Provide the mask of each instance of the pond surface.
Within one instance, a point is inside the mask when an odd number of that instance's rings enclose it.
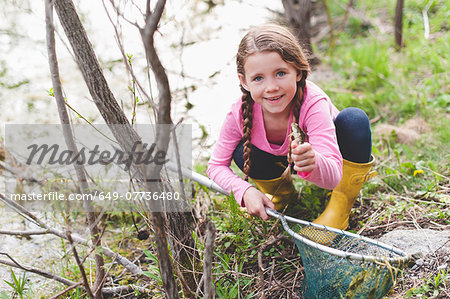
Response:
[[[202,126],[208,135],[206,139],[193,142],[197,147],[194,155],[202,155],[199,145],[209,146],[214,143],[223,120],[230,106],[240,95],[235,64],[235,55],[238,43],[249,26],[264,23],[274,17],[273,11],[282,11],[281,1],[247,1],[255,4],[247,4],[240,1],[225,1],[225,5],[217,5],[207,13],[207,5],[200,1],[168,1],[165,17],[156,36],[156,42],[162,62],[167,70],[173,94],[172,119],[176,123],[183,118],[183,123],[193,123],[194,139],[203,136]],[[44,7],[40,1],[17,1],[20,5],[16,7],[8,7],[4,10],[0,24],[2,28],[7,28],[6,33],[0,34],[0,50],[8,55],[1,57],[1,65],[5,75],[0,78],[0,115],[3,123],[60,123],[53,98],[47,94],[51,87],[45,40]],[[105,76],[118,102],[124,109],[127,116],[131,119],[133,99],[129,89],[132,85],[116,41],[113,27],[101,1],[85,1],[77,1],[76,6],[103,68]],[[62,84],[68,103],[85,118],[98,123],[103,122],[85,86],[83,78],[67,49],[69,45],[55,12],[54,20],[58,33],[57,48]],[[132,55],[131,60],[139,81],[153,97],[158,97],[152,73],[149,86],[139,29],[123,20],[119,28],[126,55]],[[138,93],[137,123],[153,123],[152,112],[147,106],[143,95]],[[126,17],[132,22],[142,23],[135,9],[123,7]],[[107,5],[112,21],[116,20],[113,10]],[[74,122],[82,122],[73,112]],[[2,127],[1,136],[5,136]]]

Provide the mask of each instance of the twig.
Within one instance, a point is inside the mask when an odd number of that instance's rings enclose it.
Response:
[[[262,244],[261,245],[258,250],[258,264],[260,271],[259,270],[260,276],[260,284],[259,288],[261,289],[261,298],[265,298],[265,292],[264,283],[265,281],[264,276],[264,272],[268,269],[264,269],[262,256],[264,248],[277,242],[287,236],[280,235],[276,237],[272,236],[268,237],[270,238]],[[273,265],[272,263],[272,267],[273,269]],[[272,280],[272,275],[271,278]]]
[[[84,286],[89,298],[94,298],[94,294],[93,294],[88,281],[84,267],[80,260],[76,247],[72,238],[71,233],[68,227],[68,221],[67,223],[66,234],[72,248],[72,251],[82,277]]]
[[[349,0],[346,7],[344,16],[341,24],[338,30],[338,31],[342,31],[344,28],[349,16],[350,8],[351,8],[353,4],[353,0]]]
[[[106,228],[106,226],[104,226],[101,233],[100,232],[100,236],[96,241],[96,243],[95,243],[91,246],[89,250],[85,256],[81,261],[81,262],[83,265],[86,260],[91,254],[91,253],[97,249],[99,244],[99,240],[101,240]]]
[[[53,20],[53,4],[50,0],[45,1],[46,21],[46,34],[48,58],[54,94],[62,127],[64,138],[68,149],[77,156],[79,152],[74,139],[63,95],[55,46],[55,42]],[[92,239],[96,244],[99,237],[99,230],[95,222],[96,218],[90,201],[83,201],[84,208],[86,213],[86,217],[89,225],[90,234]],[[86,175],[86,171],[82,163],[73,163],[81,192],[85,193],[89,192],[89,187]],[[94,284],[94,288],[101,288],[99,284],[104,275],[104,262],[103,257],[99,254],[94,254],[96,279]],[[90,298],[94,298],[87,281],[86,277],[83,277],[87,292]],[[68,241],[74,243],[71,239],[70,232],[67,233]],[[74,251],[75,259],[80,262],[75,249]],[[81,274],[85,271],[79,263]],[[72,10],[73,14],[77,16],[75,9]],[[61,5],[59,1],[55,4]]]
[[[274,274],[275,261],[276,260],[272,259],[272,263],[270,275],[269,279],[269,283],[268,290],[272,289],[271,288],[271,286]],[[275,281],[277,284],[276,280]]]
[[[99,283],[99,287],[104,285],[104,284],[106,281],[108,275],[113,266],[116,259],[119,251],[122,246],[124,238],[124,236],[126,235],[122,234],[122,238],[118,246],[117,250],[118,250],[114,258],[113,258],[109,267],[105,272],[105,274],[100,284]],[[99,291],[99,289],[95,289],[94,292],[94,294],[97,294]]]
[[[127,285],[129,286],[125,286],[111,287],[103,288],[102,291],[103,294],[116,295],[120,295],[120,293],[125,292],[129,292],[138,291],[145,294],[149,293],[150,289],[144,287],[133,285]]]
[[[0,201],[2,201],[9,206],[14,208],[20,215],[26,219],[30,219],[30,221],[43,228],[49,231],[47,232],[54,235],[67,240],[67,235],[63,232],[49,226],[44,222],[38,218],[33,214],[23,207],[11,200],[6,198],[3,194],[0,193]],[[142,270],[136,265],[126,258],[117,253],[117,260],[121,264],[131,273],[135,275],[142,275]],[[107,256],[113,259],[116,255],[116,253],[107,247],[99,246],[98,248]],[[81,244],[85,246],[89,246],[89,242],[86,240],[78,236],[72,236],[75,243]]]
[[[58,299],[56,298],[60,297],[66,293],[77,287],[82,285],[83,283],[81,282],[79,282],[75,284],[71,286],[70,286],[62,291],[49,298],[50,299]]]
[[[450,225],[443,225],[435,222],[431,220],[430,219],[430,223],[436,225],[436,226],[441,228],[450,229]]]
[[[42,181],[30,176],[19,176],[18,178],[32,183],[36,183],[40,185],[41,186],[44,184],[43,181]],[[0,161],[0,168],[2,168],[9,172],[13,175],[17,175],[17,171],[14,169],[9,168],[3,161]],[[6,155],[10,155],[9,153]]]
[[[34,235],[40,235],[49,234],[49,232],[48,230],[30,231],[14,231],[0,230],[0,235],[6,235],[17,236],[28,237]]]
[[[33,267],[25,265],[23,265],[19,263],[9,255],[10,254],[0,252],[0,255],[4,255],[8,257],[11,261],[0,259],[0,264],[2,264],[21,269],[30,272],[34,273],[47,278],[55,280],[69,286],[76,284],[76,283],[72,281],[49,272],[47,272],[38,268]]]
[[[329,48],[330,54],[333,50],[335,46],[335,39],[333,29],[333,22],[330,10],[326,0],[322,0],[323,4],[327,17],[329,28]]]
[[[376,226],[368,228],[371,230],[382,228],[388,227],[391,226],[396,226],[404,224],[414,224],[414,221],[397,221],[390,223]]]
[[[119,295],[124,292],[131,292],[138,291],[143,294],[145,294],[149,293],[150,289],[144,287],[133,285],[128,285],[128,286],[106,287],[105,286],[102,290],[102,294],[109,295]],[[50,299],[56,299],[60,297],[66,293],[79,286],[82,285],[82,281],[69,287],[57,294],[49,298]]]
[[[396,0],[396,4],[394,22],[394,33],[396,46],[397,50],[400,50],[403,46],[403,33],[402,31],[403,25],[402,26],[403,21],[403,14],[404,0]]]
[[[262,257],[262,251],[260,251],[261,247],[258,250],[258,258],[259,276],[259,280],[260,278],[259,285],[260,283],[259,287],[261,291],[261,299],[265,299],[265,294],[264,281],[265,283],[264,276],[264,272],[265,270],[263,266]]]
[[[204,287],[204,291],[205,297],[203,298],[212,299],[214,296],[214,287],[212,281],[212,266],[213,258],[214,244],[216,233],[216,229],[214,224],[211,220],[206,227],[206,234],[205,238],[206,240],[205,244],[204,261],[203,267]]]
[[[374,212],[370,218],[366,223],[357,233],[357,234],[361,234],[369,225],[373,223],[377,217],[378,216],[378,212],[381,208],[381,207],[379,208]]]
[[[113,26],[115,33],[116,41],[118,44],[119,49],[121,52],[126,67],[132,78],[137,85],[140,90],[144,95],[151,106],[152,107],[157,108],[157,104],[153,101],[153,96],[147,94],[145,90],[140,83],[135,74],[132,67],[131,66],[128,62],[127,56],[124,50],[124,48],[116,25],[114,24],[112,19],[106,7],[104,0],[103,1],[103,5],[107,14],[107,16]],[[123,19],[129,22],[123,15],[124,14],[120,13],[119,9],[115,7],[113,1],[110,1],[111,4],[116,12],[116,14],[120,15]],[[132,23],[132,25],[138,27],[137,23]],[[156,114],[155,117],[156,119]]]
[[[180,123],[177,123],[177,125],[173,126],[172,132],[173,140],[175,148],[176,159],[177,165],[177,170],[179,178],[180,185],[180,189],[182,194],[182,197],[186,200],[187,200],[183,180],[183,176],[181,167],[180,154],[178,142],[176,133],[176,129],[178,125]]]
[[[155,77],[159,93],[158,109],[157,114],[157,124],[164,124],[157,127],[156,140],[156,148],[166,153],[170,139],[170,133],[168,124],[172,124],[170,112],[171,110],[171,93],[168,78],[165,69],[162,64],[157,53],[154,43],[154,35],[163,13],[166,1],[164,0],[158,0],[152,12],[150,9],[150,0],[147,0],[147,9],[145,17],[145,24],[144,28],[140,28],[140,32],[144,46],[147,60],[150,64]],[[158,262],[164,287],[166,291],[166,296],[170,298],[179,298],[179,295],[172,268],[171,259],[168,252],[166,235],[166,218],[164,214],[159,212],[155,212],[160,202],[155,202],[151,201],[150,204],[152,224],[155,232],[154,236],[156,244],[158,258]],[[161,177],[161,173],[162,165],[158,165],[144,172],[147,178]],[[147,182],[148,190],[157,191],[161,188],[155,183]]]
[[[438,173],[435,171],[427,167],[422,167],[422,168],[427,170],[428,171],[432,172],[434,174],[443,178],[447,180],[450,180],[450,177],[442,175],[443,174]]]
[[[294,293],[294,289],[296,284],[298,273],[299,275],[300,269],[301,268],[297,268],[296,273],[294,277],[292,287],[291,292]]]

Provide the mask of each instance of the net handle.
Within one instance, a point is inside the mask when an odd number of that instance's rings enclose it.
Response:
[[[341,230],[323,225],[317,224],[287,216],[266,207],[266,213],[270,216],[279,219],[285,231],[295,239],[307,245],[327,253],[338,256],[351,259],[370,262],[379,262],[383,263],[388,262],[390,263],[405,262],[409,260],[409,256],[403,251],[397,248],[375,240],[366,237]],[[362,240],[395,253],[401,256],[396,258],[377,257],[372,255],[364,255],[342,251],[342,250],[332,248],[318,243],[301,236],[292,230],[286,221],[292,222],[333,232],[338,234],[342,234],[350,237]]]

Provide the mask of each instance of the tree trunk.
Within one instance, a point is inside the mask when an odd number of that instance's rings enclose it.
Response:
[[[140,138],[130,125],[128,121],[109,88],[92,47],[71,0],[56,0],[55,5],[60,21],[72,47],[78,64],[88,86],[91,95],[98,109],[122,148],[126,152],[130,152],[133,146]],[[193,258],[198,255],[195,250],[195,242],[192,237],[193,225],[187,214],[179,212],[167,213],[155,212],[155,206],[150,206],[152,222],[155,232],[159,265],[165,290],[169,298],[178,298],[178,293],[174,277],[166,239],[168,234],[173,252],[173,257],[181,266],[181,279],[190,287],[183,290],[186,296],[195,296],[190,290],[195,289],[196,274],[189,271],[196,265],[197,259]],[[159,0],[155,6],[154,10],[150,12],[150,3],[147,1],[146,26],[141,29],[141,33],[148,60],[155,75],[159,92],[157,118],[157,124],[173,124],[170,116],[171,104],[171,96],[169,84],[165,70],[160,61],[153,43],[153,35],[156,30],[165,5],[165,0]],[[138,178],[146,182],[147,190],[164,192],[159,182],[151,181],[144,179],[160,177],[161,166],[154,165],[147,169],[135,168]],[[170,136],[170,126],[159,126],[156,137],[156,149],[166,152]],[[168,220],[168,228],[171,232],[166,234],[166,216]],[[122,126],[110,126],[113,124],[122,124]],[[201,262],[197,263],[201,270]],[[153,205],[155,201],[150,201]]]
[[[104,77],[94,51],[71,0],[55,0],[55,6],[57,13],[66,35],[72,47],[78,64],[96,106],[122,148],[126,152],[131,152],[134,144],[141,139],[130,125],[128,120],[115,99]],[[155,232],[155,238],[157,246],[158,261],[163,282],[168,298],[179,298],[178,293],[172,269],[170,256],[168,252],[165,218],[163,213],[159,212],[152,212],[152,222]],[[158,182],[151,181],[144,179],[148,177],[152,178],[159,177],[161,168],[156,165],[147,170],[136,167],[137,175],[137,179],[143,181],[152,192],[162,191]],[[167,149],[170,131],[163,127],[162,130],[158,130],[157,140],[157,149]],[[158,119],[165,123],[171,123],[164,114]],[[159,16],[157,19],[155,14],[151,14],[153,18],[149,21],[156,21],[155,28],[159,20]],[[155,206],[159,201],[149,201],[152,203],[150,208],[154,211]],[[163,108],[169,105],[169,114],[170,112],[170,98],[168,103],[162,103]],[[163,8],[165,1],[159,1],[157,7],[162,2]],[[121,124],[121,126],[113,126],[116,124]]]
[[[55,0],[55,8],[62,26],[74,52],[75,57],[86,83],[92,98],[104,120],[109,126],[112,132],[122,148],[126,152],[131,152],[134,142],[140,139],[139,137],[129,124],[128,120],[115,99],[107,83],[99,64],[94,51],[71,0]],[[115,124],[121,124],[121,126],[110,126]]]
[[[288,23],[294,32],[307,57],[310,64],[312,66],[319,64],[320,60],[314,55],[313,50],[311,44],[311,21],[312,5],[311,0],[282,0],[282,3],[285,9],[286,17]]]
[[[73,136],[69,118],[66,108],[60,79],[55,47],[53,16],[53,8],[49,0],[45,0],[46,17],[47,45],[50,70],[52,79],[52,83],[60,119],[62,126],[65,141],[68,149],[78,156],[78,150]],[[93,284],[94,294],[90,287],[83,267],[78,258],[75,246],[73,246],[73,252],[80,270],[86,290],[90,298],[103,298],[101,290],[103,281],[105,275],[104,262],[103,258],[100,254],[96,253],[94,255],[96,274],[94,285]],[[93,247],[101,246],[100,231],[96,223],[96,217],[93,209],[89,201],[83,201]],[[78,182],[81,193],[89,193],[89,187],[84,166],[77,163],[73,163],[78,180]],[[72,245],[74,244],[68,229],[67,234]]]
[[[195,298],[196,280],[196,270],[201,270],[201,263],[198,254],[195,249],[195,242],[192,236],[193,229],[193,221],[189,221],[189,213],[177,212],[173,212],[165,214],[168,221],[168,228],[171,233],[169,241],[172,249],[172,255],[180,267],[178,272],[182,283],[184,297],[191,298]],[[154,11],[150,14],[147,8],[146,22],[145,27],[140,30],[141,35],[146,53],[147,59],[155,76],[159,92],[157,122],[160,124],[172,124],[170,113],[171,109],[171,93],[169,83],[166,72],[158,56],[154,43],[154,32],[156,31],[158,22],[156,18],[162,14],[165,2],[160,0],[156,5]],[[156,139],[158,148],[167,148],[168,140],[165,140],[157,136],[167,136],[158,130]]]
[[[395,23],[394,27],[395,37],[395,41],[397,49],[399,50],[403,47],[402,32],[402,26],[403,12],[404,0],[397,0],[396,4],[395,17],[394,23]]]

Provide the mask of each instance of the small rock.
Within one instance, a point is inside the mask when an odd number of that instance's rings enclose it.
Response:
[[[450,254],[450,242],[448,242],[450,235],[450,231],[440,231],[428,229],[423,229],[415,230],[396,230],[389,232],[382,236],[379,240],[384,243],[395,246],[410,255],[414,255],[420,253],[424,255],[432,253],[439,249]]]

